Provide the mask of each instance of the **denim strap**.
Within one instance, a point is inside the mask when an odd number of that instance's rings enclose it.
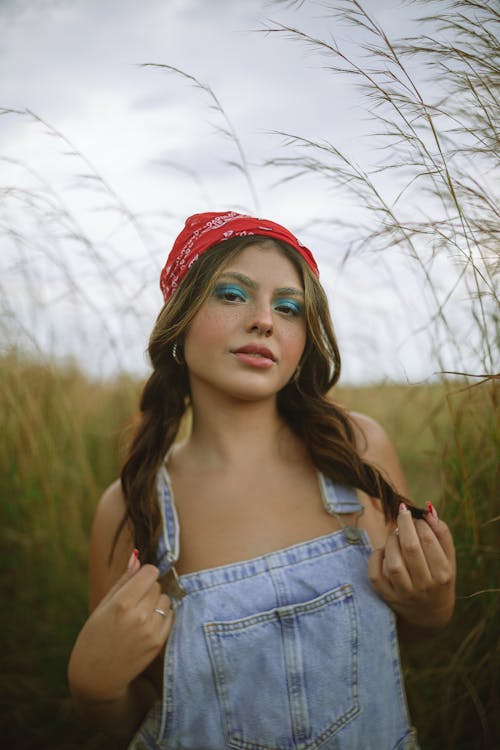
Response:
[[[179,557],[179,535],[180,527],[175,507],[172,501],[172,491],[168,474],[165,464],[163,464],[157,475],[157,487],[158,499],[162,520],[162,532],[159,539],[158,548],[158,566],[160,570],[160,574],[163,575],[176,563]]]
[[[324,504],[327,511],[332,514],[347,514],[358,513],[363,509],[354,489],[351,487],[334,483],[331,479],[319,473],[319,480]]]

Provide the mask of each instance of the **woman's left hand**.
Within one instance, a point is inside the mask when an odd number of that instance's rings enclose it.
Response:
[[[445,626],[451,618],[454,609],[456,564],[453,541],[447,525],[438,518],[434,508],[426,516],[425,520],[414,520],[409,510],[402,503],[397,521],[397,529],[390,534],[383,548],[374,550],[368,563],[368,572],[371,583],[377,592],[404,622],[417,628],[430,629],[439,629]]]

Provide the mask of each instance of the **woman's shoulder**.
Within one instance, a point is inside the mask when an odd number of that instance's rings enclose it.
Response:
[[[89,607],[93,609],[124,571],[134,546],[133,537],[129,524],[124,524],[118,536],[117,532],[125,517],[126,505],[120,479],[117,479],[104,491],[97,504],[91,531],[89,566],[90,577],[89,594]]]
[[[408,489],[398,455],[387,433],[380,423],[367,415],[356,412],[348,412],[353,427],[356,447],[363,460],[375,466],[390,482],[401,495],[408,496]]]
[[[92,537],[100,541],[114,536],[117,528],[124,517],[126,510],[126,505],[121,483],[121,479],[117,479],[104,491],[99,500],[96,507],[92,529]]]
[[[96,511],[96,517],[99,515],[108,520],[115,517],[117,515],[123,515],[125,508],[125,500],[122,488],[121,480],[118,478],[107,487],[101,496],[97,504]]]
[[[369,452],[378,446],[383,448],[386,443],[390,442],[387,433],[380,423],[368,415],[353,411],[349,411],[348,415],[354,430],[354,434],[358,451],[362,453]]]

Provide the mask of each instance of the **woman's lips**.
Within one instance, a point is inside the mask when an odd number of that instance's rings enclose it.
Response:
[[[267,369],[273,366],[275,359],[273,353],[268,349],[264,347],[254,346],[248,345],[232,352],[241,362],[251,366],[262,369]]]

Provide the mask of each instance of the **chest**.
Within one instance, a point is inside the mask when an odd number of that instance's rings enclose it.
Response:
[[[316,471],[299,470],[282,472],[256,471],[235,475],[216,473],[178,476],[171,474],[171,486],[180,526],[180,555],[176,568],[180,575],[249,559],[339,530],[341,526],[338,519],[326,511]],[[360,519],[359,526],[377,534],[369,512],[368,517]],[[342,521],[346,526],[354,522],[354,515],[344,515]]]

